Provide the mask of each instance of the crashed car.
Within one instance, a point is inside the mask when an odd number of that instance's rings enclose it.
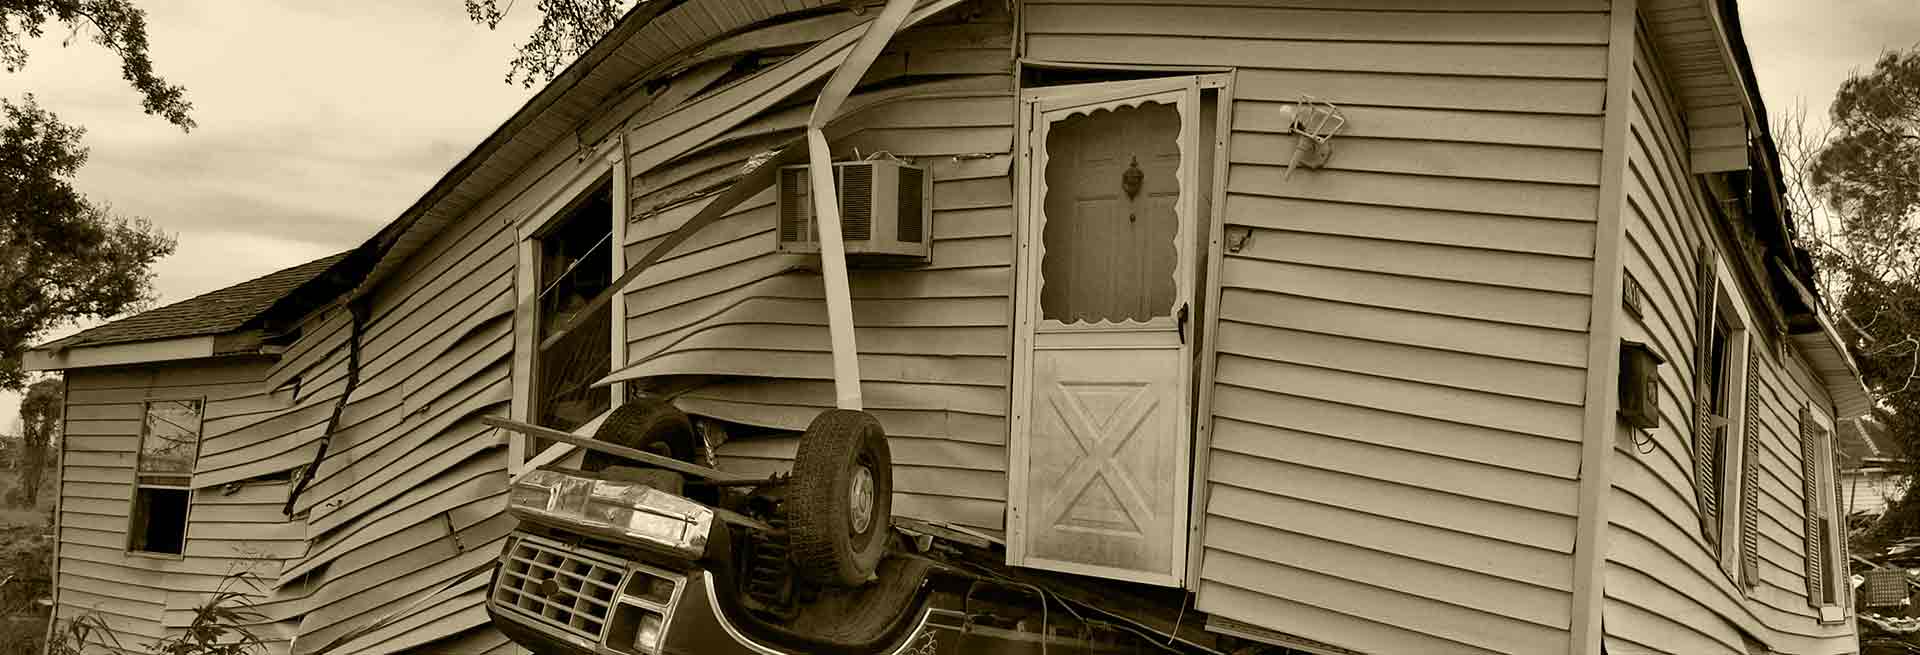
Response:
[[[879,422],[861,411],[830,410],[817,417],[804,433],[790,474],[758,478],[733,475],[699,465],[699,443],[688,417],[662,400],[642,399],[616,408],[588,442],[579,470],[548,466],[513,482],[508,509],[521,522],[509,537],[493,573],[486,607],[497,629],[534,653],[642,655],[661,653],[793,653],[1134,652],[1123,635],[1100,636],[1094,628],[1077,633],[1038,621],[1002,618],[1019,613],[991,603],[992,591],[980,592],[981,581],[920,554],[929,543],[923,536],[915,549],[894,530],[891,517],[892,463]],[[579,439],[500,419],[495,424],[555,439]]]

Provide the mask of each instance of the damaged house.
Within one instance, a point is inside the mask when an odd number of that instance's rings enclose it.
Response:
[[[1834,466],[1833,426],[1867,413],[1868,397],[1813,289],[1812,265],[1779,201],[1779,167],[1732,0],[1206,0],[1174,6],[1131,0],[922,0],[823,128],[841,204],[847,286],[833,288],[810,220],[804,132],[814,100],[879,11],[861,0],[656,0],[644,2],[397,218],[356,249],[39,346],[28,365],[65,373],[68,403],[59,513],[57,618],[94,611],[136,643],[178,631],[235,570],[259,576],[257,632],[278,652],[517,652],[487,621],[487,578],[462,575],[500,556],[510,478],[580,453],[485,426],[496,415],[589,435],[610,409],[644,392],[693,415],[720,468],[759,475],[786,470],[807,422],[838,403],[829,300],[849,297],[861,402],[886,430],[894,464],[893,513],[995,541],[1006,567],[1189,591],[1176,607],[1187,629],[1317,653],[1847,653],[1856,651]]]

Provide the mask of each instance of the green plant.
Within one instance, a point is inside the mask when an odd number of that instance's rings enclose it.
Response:
[[[197,607],[192,622],[182,631],[157,641],[142,649],[132,650],[123,646],[114,630],[93,610],[87,610],[69,620],[59,622],[47,655],[77,655],[102,649],[117,655],[148,653],[159,655],[257,655],[269,652],[266,644],[246,626],[265,620],[265,615],[254,609],[252,599],[256,594],[241,589],[241,585],[254,592],[258,592],[257,576],[248,568],[227,575],[216,590]],[[23,655],[38,652],[36,634],[31,649],[17,651]],[[0,655],[14,655],[15,650],[0,650]]]
[[[236,583],[244,584],[254,592],[258,592],[257,577],[248,569],[227,576],[213,594],[196,608],[194,619],[184,631],[154,643],[149,651],[162,655],[248,655],[267,652],[266,645],[245,626],[264,620],[265,615],[255,610],[251,599],[254,595],[238,589]]]
[[[89,609],[72,619],[59,624],[53,640],[47,649],[47,655],[83,655],[89,645],[105,647],[113,652],[122,653],[126,652],[115,633],[97,611]]]

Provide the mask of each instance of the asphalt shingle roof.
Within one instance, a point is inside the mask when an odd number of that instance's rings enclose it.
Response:
[[[348,251],[330,256],[107,323],[43,345],[37,349],[59,349],[174,338],[221,334],[238,330],[292,292],[325,272],[352,252]]]

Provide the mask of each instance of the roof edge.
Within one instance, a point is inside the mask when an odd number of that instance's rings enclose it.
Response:
[[[200,335],[187,337],[146,341],[77,346],[72,348],[49,348],[44,346],[26,351],[23,356],[23,368],[28,371],[42,372],[121,365],[208,358],[216,356],[216,335]]]
[[[587,51],[573,61],[471,151],[444,174],[426,192],[395,219],[384,226],[364,243],[362,248],[371,248],[374,254],[371,267],[350,293],[355,297],[366,295],[384,276],[379,269],[390,249],[423,216],[484,165],[491,156],[510,142],[543,112],[573,90],[592,70],[609,58],[633,36],[659,15],[681,4],[685,0],[653,0],[639,2]]]

